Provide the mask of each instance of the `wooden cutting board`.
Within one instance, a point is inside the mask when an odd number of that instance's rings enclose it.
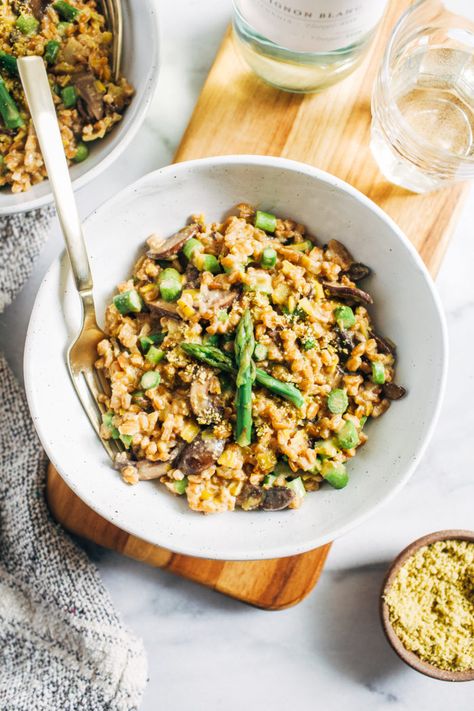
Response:
[[[251,73],[237,54],[230,31],[225,36],[175,158],[175,162],[212,155],[251,154],[277,155],[306,162],[328,171],[349,182],[378,203],[403,229],[416,247],[432,273],[436,274],[467,188],[465,184],[424,196],[411,194],[387,183],[380,174],[369,150],[370,116],[370,98],[373,81],[392,27],[401,13],[410,3],[406,0],[394,0],[389,7],[374,43],[362,66],[344,81],[318,95],[300,95],[284,93],[267,86]],[[281,609],[300,602],[316,584],[331,544],[304,554],[282,559],[248,562],[229,562],[198,559],[172,553],[130,535],[103,519],[86,506],[67,486],[50,465],[47,487],[48,502],[53,516],[68,530],[131,557],[168,570],[251,604],[268,609]]]

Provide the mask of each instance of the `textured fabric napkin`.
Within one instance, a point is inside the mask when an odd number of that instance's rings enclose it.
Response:
[[[0,354],[0,556],[0,711],[131,711],[138,708],[146,681],[147,668],[143,645],[124,628],[94,566],[66,533],[52,520],[45,502],[45,479],[47,462],[33,427],[23,392]],[[53,213],[48,209],[0,219],[0,312],[11,301],[29,276],[34,260],[46,238]]]

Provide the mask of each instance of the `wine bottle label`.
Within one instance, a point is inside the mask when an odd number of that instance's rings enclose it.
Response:
[[[377,25],[385,9],[386,0],[237,0],[236,4],[245,21],[259,34],[280,46],[296,51],[323,52],[345,48],[359,41]]]

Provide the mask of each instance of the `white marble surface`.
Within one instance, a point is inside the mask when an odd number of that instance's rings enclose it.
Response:
[[[261,612],[188,582],[92,546],[87,546],[127,624],[144,638],[150,660],[150,678],[142,711],[232,711],[270,709],[277,711],[313,709],[363,711],[398,709],[413,711],[440,711],[450,707],[462,711],[474,708],[473,684],[448,685],[428,679],[405,667],[391,651],[383,638],[377,615],[377,595],[388,561],[413,538],[433,530],[452,527],[473,528],[474,481],[472,471],[472,433],[474,426],[474,377],[470,366],[474,344],[474,288],[472,279],[474,200],[468,200],[437,282],[448,319],[451,353],[447,395],[432,444],[412,480],[400,494],[368,522],[334,544],[320,582],[308,598],[296,608],[277,613]],[[78,195],[83,216],[118,189],[148,171],[169,162],[178,143],[231,12],[229,0],[180,0],[161,4],[163,47],[161,76],[154,104],[143,130],[116,165]],[[37,287],[49,263],[62,247],[56,225],[28,285],[0,320],[0,346],[19,375],[26,327]]]

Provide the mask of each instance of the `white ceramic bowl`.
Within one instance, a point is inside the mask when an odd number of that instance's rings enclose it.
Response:
[[[98,175],[114,161],[132,140],[142,123],[154,92],[158,76],[159,37],[157,15],[157,5],[155,0],[122,0],[124,16],[124,28],[122,70],[124,74],[134,87],[136,92],[122,119],[104,139],[90,144],[90,154],[87,160],[71,167],[71,175],[76,191]],[[7,188],[0,190],[0,215],[26,211],[46,205],[53,200],[48,181],[46,180],[34,186],[29,191],[14,194]]]
[[[428,442],[439,410],[446,369],[446,332],[439,301],[430,278],[418,254],[396,225],[373,203],[349,185],[310,166],[278,158],[254,156],[232,156],[179,163],[147,175],[96,210],[84,224],[94,277],[96,306],[100,319],[116,285],[129,274],[147,236],[154,231],[167,236],[182,226],[190,214],[203,211],[209,219],[218,220],[234,205],[244,200],[266,210],[298,219],[323,243],[333,237],[347,245],[357,258],[375,269],[367,285],[375,300],[374,314],[378,330],[394,339],[398,346],[397,381],[408,388],[408,397],[394,404],[382,418],[368,425],[369,441],[349,464],[350,484],[340,492],[328,486],[307,496],[301,510],[275,513],[241,511],[205,516],[190,511],[182,498],[174,497],[156,482],[143,482],[131,488],[114,471],[82,410],[70,383],[64,359],[67,344],[79,328],[80,308],[66,258],[53,263],[39,291],[29,327],[25,357],[25,376],[28,399],[39,436],[52,462],[69,485],[87,504],[113,523],[143,539],[181,553],[220,559],[256,559],[291,555],[316,547],[350,530],[404,484],[416,466]]]

